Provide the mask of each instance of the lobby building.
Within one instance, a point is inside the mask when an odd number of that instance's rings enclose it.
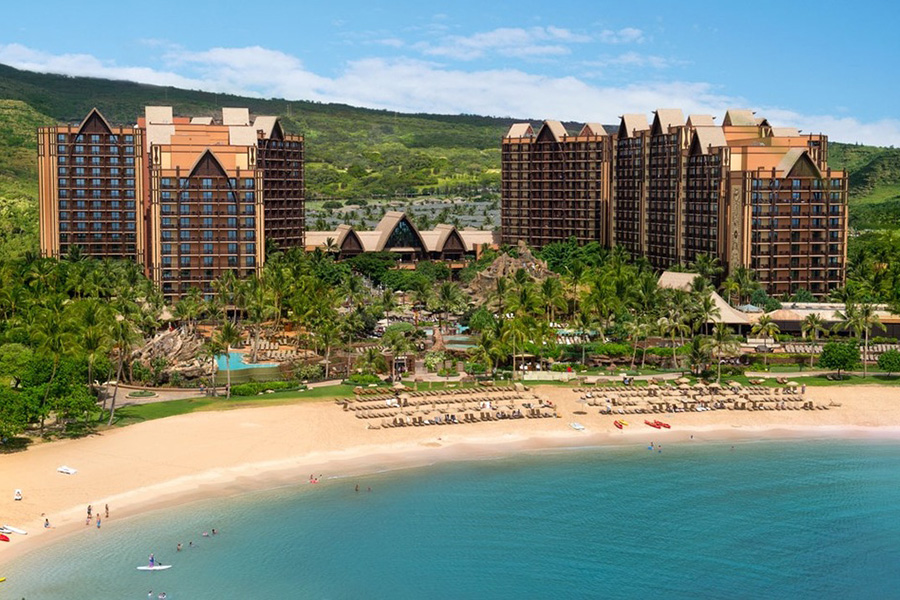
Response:
[[[575,162],[564,158],[572,142],[584,136],[585,130],[600,131],[602,127],[590,124],[571,137],[560,123],[548,120],[536,133],[530,124],[514,124],[502,141],[501,242],[511,245],[521,240],[536,247],[573,237],[582,243],[595,240],[608,247],[620,245],[636,257],[644,257],[659,270],[693,262],[700,253],[718,258],[729,273],[740,267],[750,268],[771,295],[780,295],[804,288],[819,297],[844,284],[846,272],[847,231],[847,174],[828,167],[827,136],[772,125],[749,110],[728,110],[719,126],[710,115],[689,115],[686,120],[679,109],[656,110],[651,121],[643,114],[623,114],[618,126],[597,139],[596,161]],[[597,182],[579,202],[590,209],[596,233],[589,235],[576,219],[565,216],[573,210],[573,193],[569,188],[576,181]],[[546,172],[552,173],[552,185],[546,185]]]
[[[220,118],[174,116],[172,107],[148,107],[134,126],[114,127],[95,108],[80,124],[40,128],[38,135],[41,252],[44,256],[61,257],[78,245],[86,255],[99,258],[132,259],[143,265],[147,275],[159,284],[167,301],[172,301],[193,286],[207,294],[212,293],[211,283],[228,270],[243,278],[261,270],[267,242],[283,247],[303,247],[304,223],[303,137],[286,134],[276,117],[257,116],[252,122],[246,108],[223,108]]]

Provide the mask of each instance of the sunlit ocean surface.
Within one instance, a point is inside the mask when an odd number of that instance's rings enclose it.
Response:
[[[545,451],[486,460],[450,463],[307,485],[304,477],[295,486],[188,504],[128,519],[105,521],[102,531],[88,530],[0,567],[0,598],[37,600],[142,599],[165,592],[170,600],[198,599],[383,598],[637,598],[900,598],[900,445],[895,442],[807,441],[791,442],[679,443],[652,450],[642,446]],[[151,552],[173,569],[156,573],[138,572]],[[222,531],[212,538],[200,535],[214,527]]]

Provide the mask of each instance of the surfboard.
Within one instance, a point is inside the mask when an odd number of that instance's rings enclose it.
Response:
[[[13,527],[8,525],[4,525],[3,528],[9,532],[22,535],[27,535],[27,531]]]
[[[137,570],[146,571],[156,571],[170,569],[173,565],[156,565],[152,567],[150,566],[141,566],[137,567]]]

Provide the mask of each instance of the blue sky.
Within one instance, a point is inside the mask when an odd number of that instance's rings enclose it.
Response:
[[[721,117],[727,107],[752,108],[775,124],[828,134],[833,140],[900,146],[900,116],[896,115],[900,38],[895,31],[900,9],[890,2],[773,2],[602,2],[542,1],[492,2],[465,0],[449,3],[398,1],[295,2],[264,0],[229,9],[220,2],[155,0],[141,5],[107,0],[74,2],[18,2],[6,11],[7,23],[0,33],[0,63],[37,71],[105,77],[258,96],[330,101],[410,112],[469,113],[512,117],[615,123],[620,114],[672,107]],[[97,20],[106,28],[102,32],[87,24]]]

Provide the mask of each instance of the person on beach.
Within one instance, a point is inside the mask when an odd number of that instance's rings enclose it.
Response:
[[[85,525],[88,526],[90,525],[91,521],[91,517],[89,514],[86,518],[86,522]]]
[[[45,517],[44,528],[50,528],[50,524],[48,519],[46,518]]]
[[[96,525],[97,529],[100,529],[101,527],[101,518],[99,515],[97,516]]]
[[[109,519],[109,509],[108,504],[105,504],[105,518]]]
[[[359,493],[359,486],[357,483],[355,487],[355,492]]]
[[[89,504],[87,507],[87,514],[88,518],[90,518],[92,514],[92,506]]]

